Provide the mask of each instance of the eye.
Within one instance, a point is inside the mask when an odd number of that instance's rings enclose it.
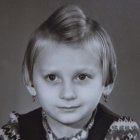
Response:
[[[77,76],[77,80],[86,80],[88,77],[88,75],[86,74],[80,74]]]
[[[50,81],[56,81],[57,80],[57,76],[54,74],[48,74],[46,77],[47,80]]]

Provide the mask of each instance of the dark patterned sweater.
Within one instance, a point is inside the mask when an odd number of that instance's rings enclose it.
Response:
[[[95,117],[95,122],[92,128],[90,129],[89,134],[87,140],[140,140],[139,128],[136,122],[134,121],[129,117],[124,117],[126,116],[121,117],[115,114],[102,105],[100,103],[97,108],[97,113]],[[10,115],[10,121],[0,129],[0,140],[47,140],[46,136],[46,132],[43,126],[42,121],[42,109],[40,108],[23,115],[13,112]]]

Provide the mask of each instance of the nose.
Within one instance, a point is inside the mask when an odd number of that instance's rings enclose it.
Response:
[[[73,100],[77,98],[77,96],[75,92],[74,87],[71,83],[65,83],[62,88],[60,95],[60,98],[64,100],[68,100],[67,101]]]

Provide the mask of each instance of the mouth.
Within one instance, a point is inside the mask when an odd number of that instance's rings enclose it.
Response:
[[[75,111],[79,108],[81,107],[79,106],[63,106],[61,107],[57,107],[61,110],[67,112],[71,112]]]

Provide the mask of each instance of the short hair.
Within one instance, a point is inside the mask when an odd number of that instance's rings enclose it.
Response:
[[[100,56],[100,61],[102,66],[102,70],[104,86],[109,84],[114,83],[117,71],[116,64],[116,57],[114,49],[110,38],[106,31],[96,21],[91,19],[86,16],[80,8],[74,5],[66,5],[64,6],[63,6],[57,10],[45,21],[34,31],[29,41],[25,54],[22,67],[22,72],[23,76],[24,84],[27,85],[31,84],[33,79],[33,69],[37,54],[41,45],[37,42],[50,39],[53,41],[57,41],[59,42],[72,44],[74,43],[85,42],[92,39],[100,42],[100,46],[99,50],[101,55]]]

